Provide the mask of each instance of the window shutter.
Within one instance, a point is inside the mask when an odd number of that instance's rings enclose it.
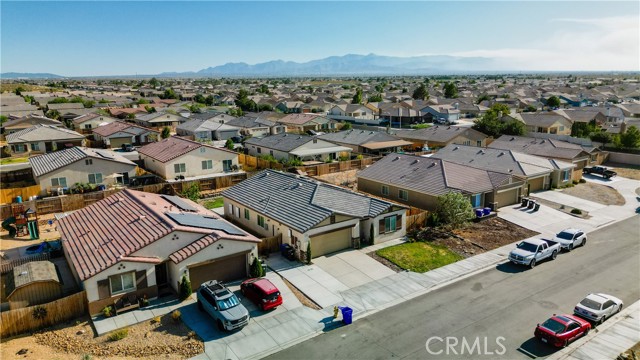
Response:
[[[109,281],[108,279],[104,279],[97,282],[99,299],[105,299],[110,297],[110,292]]]
[[[146,288],[147,286],[147,282],[146,271],[144,270],[140,270],[142,271],[137,271],[135,275],[136,279],[136,288],[139,289]]]
[[[379,222],[379,234],[384,234],[385,232],[385,219],[380,219]]]

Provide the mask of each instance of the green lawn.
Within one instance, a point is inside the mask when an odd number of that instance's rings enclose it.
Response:
[[[204,202],[203,206],[207,208],[208,209],[212,209],[222,207],[224,206],[223,198],[217,198],[217,199]]]
[[[431,124],[417,124],[410,126],[415,129],[421,129],[428,128],[432,126]]]
[[[398,266],[404,269],[420,273],[435,269],[439,267],[444,266],[462,259],[462,256],[452,252],[445,247],[434,245],[424,242],[413,242],[389,247],[378,250],[376,254],[392,262]]]
[[[6,158],[0,159],[0,164],[3,165],[11,164],[16,163],[21,163],[28,162],[28,157],[13,157],[9,158]]]

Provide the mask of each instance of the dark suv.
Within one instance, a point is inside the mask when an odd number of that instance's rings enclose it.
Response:
[[[225,330],[229,331],[241,328],[248,324],[249,320],[249,313],[245,307],[241,304],[237,296],[225,286],[221,283],[215,280],[211,280],[202,284],[197,291],[198,309],[204,311],[214,318],[219,329],[223,331]]]

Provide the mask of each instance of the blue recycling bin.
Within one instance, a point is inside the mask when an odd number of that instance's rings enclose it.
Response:
[[[475,209],[475,214],[477,218],[479,218],[483,216],[483,209]]]
[[[343,322],[346,326],[347,325],[352,323],[352,316],[353,310],[349,307],[340,307],[340,308],[342,312]]]
[[[483,210],[483,215],[485,216],[490,215],[491,211],[491,208],[489,207],[485,207]]]

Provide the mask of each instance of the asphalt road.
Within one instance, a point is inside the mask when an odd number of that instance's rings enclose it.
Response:
[[[587,245],[559,255],[556,260],[541,263],[533,269],[525,269],[508,263],[478,274],[359,320],[350,325],[339,328],[272,355],[267,359],[438,359],[442,358],[461,359],[527,359],[550,356],[555,350],[534,340],[533,331],[536,325],[555,313],[572,313],[574,305],[590,292],[603,292],[619,297],[628,305],[640,299],[640,217],[635,217],[588,234]],[[431,353],[427,351],[426,341],[432,337],[429,348]],[[445,347],[446,340],[452,345],[457,341],[457,345]]]

